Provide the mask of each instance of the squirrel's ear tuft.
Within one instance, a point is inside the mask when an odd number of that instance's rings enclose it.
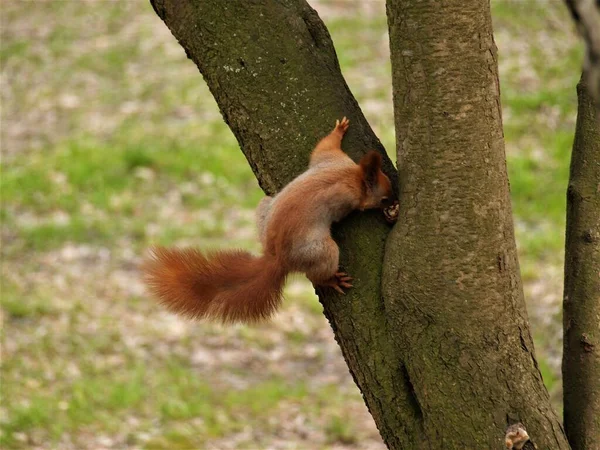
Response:
[[[376,185],[378,178],[378,174],[381,168],[382,163],[382,159],[381,154],[374,150],[371,150],[364,156],[360,159],[359,165],[363,172],[363,178],[365,183],[368,187],[372,187]]]

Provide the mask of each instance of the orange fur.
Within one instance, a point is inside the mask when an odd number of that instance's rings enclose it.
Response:
[[[197,249],[169,249],[155,246],[152,250],[151,258],[145,263],[146,282],[162,304],[172,311],[193,318],[212,318],[226,323],[258,321],[270,317],[277,309],[281,302],[282,292],[286,274],[276,259],[268,256],[257,258],[242,250],[220,251],[206,257]]]
[[[144,266],[147,284],[159,301],[172,311],[194,318],[207,318],[227,322],[255,322],[270,317],[281,303],[282,289],[289,272],[303,272],[316,285],[332,287],[343,294],[342,288],[351,288],[351,279],[347,274],[338,272],[339,250],[330,233],[331,224],[340,220],[353,210],[381,207],[383,201],[392,195],[390,182],[381,170],[381,156],[372,150],[357,165],[341,149],[341,142],[350,122],[346,118],[336,122],[334,130],[319,142],[312,153],[309,170],[288,184],[276,197],[264,199],[257,209],[257,222],[264,255],[259,258],[240,250],[217,252],[207,256],[195,249],[177,249],[155,248]]]

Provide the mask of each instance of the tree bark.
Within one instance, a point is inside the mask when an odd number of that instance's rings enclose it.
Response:
[[[343,143],[344,150],[356,160],[370,149],[377,149],[384,154],[384,169],[396,187],[396,173],[382,146],[365,119],[342,76],[329,33],[315,11],[303,0],[265,0],[225,2],[221,0],[151,0],[153,7],[200,70],[218,104],[226,123],[230,126],[261,186],[267,194],[273,194],[307,168],[309,155],[316,142],[331,130],[336,118],[349,117],[352,123]],[[331,292],[318,293],[343,354],[385,441],[392,448],[402,448],[399,442],[410,442],[413,438],[404,434],[403,429],[417,417],[398,351],[389,338],[380,287],[382,262],[385,240],[390,228],[379,213],[352,214],[332,231],[340,247],[340,263],[355,279],[354,287],[343,298]]]
[[[503,139],[496,47],[493,38],[489,2],[474,0],[422,1],[388,0],[387,7],[392,63],[395,120],[400,188],[400,215],[387,241],[383,274],[383,292],[391,334],[406,369],[420,418],[408,434],[427,436],[426,448],[501,448],[506,426],[521,421],[539,449],[569,448],[559,420],[552,408],[536,361],[524,301],[514,235]]]
[[[452,82],[463,86],[472,82],[479,101],[460,99],[454,94],[443,102],[446,112],[467,116],[462,126],[477,124],[481,137],[468,129],[464,138],[451,134],[464,129],[446,127],[458,119],[453,115],[431,125],[431,141],[415,139],[427,130],[411,135],[412,157],[401,151],[403,170],[403,222],[395,226],[394,241],[387,246],[390,267],[386,269],[386,302],[381,291],[382,264],[389,227],[378,213],[354,214],[333,230],[341,251],[341,266],[355,278],[354,287],[345,297],[331,292],[318,292],[345,359],[386,444],[393,449],[442,448],[501,448],[507,423],[521,420],[541,448],[567,448],[561,427],[551,409],[536,366],[520,288],[507,193],[499,113],[499,103],[495,73],[495,54],[484,47],[469,69],[478,73],[468,80],[460,80],[462,67],[457,69]],[[309,153],[316,142],[330,130],[336,118],[348,116],[352,123],[343,146],[355,160],[371,148],[384,152],[343,79],[330,36],[315,11],[303,0],[263,0],[224,2],[220,0],[150,0],[155,9],[200,70],[266,194],[275,193],[307,167]],[[416,109],[409,125],[417,129],[443,112],[430,113],[435,101],[419,84],[414,93],[427,101],[422,108],[414,96],[406,106]],[[476,25],[468,34],[487,32],[475,46],[489,44],[491,30]],[[398,178],[387,156],[384,168],[395,185]],[[415,158],[422,158],[430,173],[416,171]],[[438,200],[431,198],[434,183],[442,178]],[[430,64],[424,71],[444,68],[424,59],[418,64]],[[489,129],[475,122],[476,114],[483,114]],[[479,197],[466,182],[467,178],[482,190]],[[471,229],[470,220],[475,218],[484,228]],[[438,173],[433,171],[439,154],[443,166]],[[475,180],[464,167],[485,178]],[[451,136],[443,150],[441,135]],[[467,192],[463,203],[453,196]],[[484,218],[485,214],[498,220],[494,224]],[[463,149],[477,148],[478,156]],[[457,267],[464,272],[453,279]],[[407,240],[406,233],[414,234],[414,240]],[[483,298],[473,296],[479,288]],[[444,92],[441,82],[436,93]],[[468,201],[473,212],[468,214]]]
[[[600,123],[582,78],[577,88],[579,105],[575,137],[572,154],[569,185],[567,193],[567,218],[563,325],[564,329],[563,368],[564,423],[568,439],[574,450],[600,448]]]

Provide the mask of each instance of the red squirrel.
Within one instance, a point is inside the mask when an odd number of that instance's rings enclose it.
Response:
[[[392,196],[391,182],[381,169],[381,154],[371,150],[356,164],[341,149],[341,142],[350,122],[345,116],[341,121],[337,120],[334,129],[317,144],[311,155],[309,169],[296,178],[274,197],[265,197],[259,204],[256,212],[258,231],[264,254],[258,258],[243,250],[225,250],[206,255],[196,249],[153,248],[143,268],[150,291],[171,311],[193,318],[210,318],[226,323],[243,322],[256,322],[271,317],[281,304],[283,286],[289,272],[303,272],[315,286],[330,287],[343,294],[343,288],[352,288],[352,278],[339,270],[339,250],[330,233],[331,223],[340,221],[352,211],[383,207],[383,202]]]

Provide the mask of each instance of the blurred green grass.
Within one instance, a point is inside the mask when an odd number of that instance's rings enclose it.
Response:
[[[238,245],[255,250],[252,209],[263,195],[198,72],[145,1],[116,3],[14,2],[3,6],[0,57],[3,79],[2,140],[3,144],[2,191],[2,393],[0,442],[4,448],[178,448],[276,446],[289,441],[300,447],[383,448],[378,435],[351,380],[318,303],[306,283],[293,284],[283,312],[268,326],[227,328],[192,324],[166,315],[145,298],[139,282],[138,259],[150,242],[217,247]],[[560,299],[565,196],[576,109],[575,90],[582,54],[565,9],[559,2],[494,2],[492,6],[499,53],[507,157],[519,252],[543,376],[556,401],[560,393],[557,303]],[[395,152],[386,24],[383,2],[322,2],[316,6],[329,27],[347,81],[388,152]]]

